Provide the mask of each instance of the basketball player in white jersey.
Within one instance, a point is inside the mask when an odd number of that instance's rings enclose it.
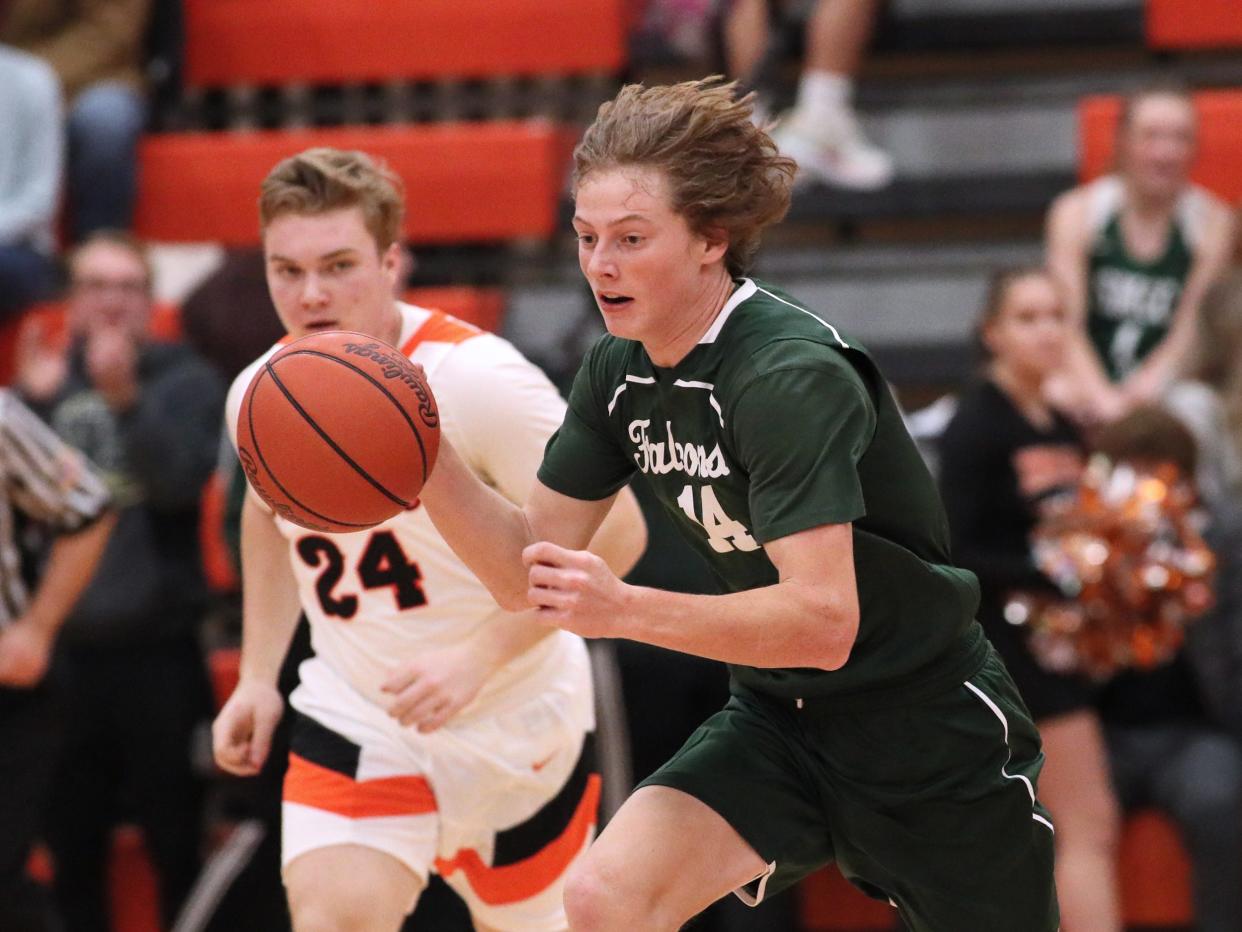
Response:
[[[593,707],[588,656],[580,637],[537,623],[531,613],[504,613],[416,507],[366,532],[321,535],[276,517],[251,492],[242,517],[243,641],[240,682],[212,729],[217,763],[228,772],[249,776],[261,768],[283,706],[275,681],[300,610],[308,616],[316,657],[303,663],[291,703],[297,712],[283,805],[282,871],[296,930],[397,930],[434,870],[466,901],[477,929],[539,932],[568,929],[562,905],[562,877],[593,838],[599,787],[589,752]],[[362,153],[314,148],[277,164],[263,184],[260,207],[269,290],[290,340],[321,330],[357,330],[396,346],[424,368],[443,409],[442,428],[480,476],[514,502],[525,501],[548,437],[563,419],[564,403],[546,377],[505,341],[447,315],[396,301],[402,204],[398,180]],[[625,493],[596,537],[593,547],[619,574],[629,570],[645,546],[645,528],[633,497]],[[227,410],[233,430],[246,385],[273,349],[236,379]]]

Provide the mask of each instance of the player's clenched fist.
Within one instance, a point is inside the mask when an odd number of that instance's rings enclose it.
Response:
[[[279,691],[269,684],[242,680],[213,722],[212,732],[214,760],[223,771],[240,776],[254,776],[262,767],[269,752],[273,733],[282,716],[284,703]]]
[[[548,542],[540,542],[524,548],[523,559],[529,571],[528,601],[539,610],[540,618],[581,636],[590,638],[619,636],[627,608],[627,593],[630,588],[615,575],[604,560],[589,551],[570,550]]]

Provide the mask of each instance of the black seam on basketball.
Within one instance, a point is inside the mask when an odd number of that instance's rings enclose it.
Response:
[[[253,402],[254,392],[250,397],[251,404],[247,405],[246,414],[250,430],[252,444],[260,462],[267,474],[289,501],[307,513],[330,523],[344,527],[355,527],[361,529],[369,528],[374,525],[367,523],[344,522],[320,513],[306,505],[293,495],[285,486],[266,462],[261,449],[253,421]],[[256,376],[256,382],[265,374],[272,375],[266,367]]]
[[[363,479],[388,499],[404,509],[408,509],[412,505],[391,492],[356,462],[325,432],[282,383],[269,361],[266,368],[274,382],[289,403],[302,418],[339,457]],[[282,358],[298,354],[293,352]],[[325,356],[330,359],[335,357]]]
[[[350,362],[331,354],[316,350],[308,349],[301,349],[283,354],[281,359],[303,354],[316,356],[339,364],[355,372],[370,382],[381,391],[382,395],[389,401],[408,424],[414,437],[420,448],[424,485],[428,476],[427,456],[425,447],[417,426],[403,406],[395,399],[384,385],[364,370]]]

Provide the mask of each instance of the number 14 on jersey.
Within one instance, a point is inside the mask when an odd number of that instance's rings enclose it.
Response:
[[[707,534],[709,544],[716,552],[725,553],[736,550],[743,551],[756,551],[760,546],[742,523],[728,516],[721,506],[711,485],[700,486],[698,508],[696,514],[695,487],[687,484],[677,498],[677,504],[690,520],[701,526]]]

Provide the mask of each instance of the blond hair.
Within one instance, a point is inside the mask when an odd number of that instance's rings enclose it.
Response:
[[[361,209],[366,227],[382,253],[399,238],[404,214],[403,187],[400,178],[383,163],[360,151],[319,147],[306,150],[283,160],[274,167],[262,183],[259,205],[261,227],[265,230],[276,218],[288,214],[313,215],[354,207]]]
[[[795,162],[780,155],[770,136],[752,122],[753,94],[736,99],[737,83],[715,78],[647,88],[639,84],[625,86],[614,99],[603,104],[574,152],[574,192],[592,172],[629,166],[657,169],[668,181],[672,209],[685,218],[693,233],[710,238],[727,237],[726,267],[733,276],[744,274],[754,259],[764,229],[780,220],[788,209]]]

